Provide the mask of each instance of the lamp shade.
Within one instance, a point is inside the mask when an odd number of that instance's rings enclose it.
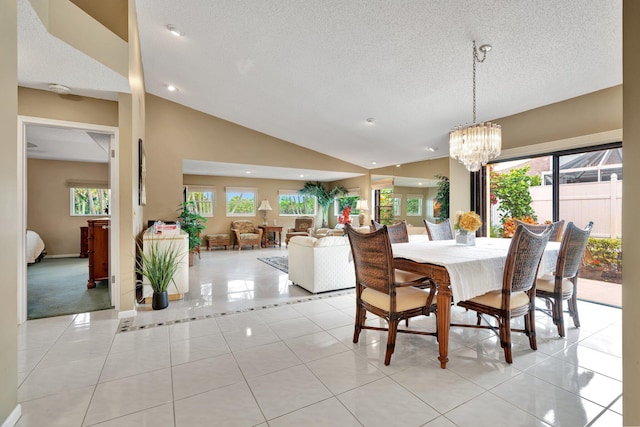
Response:
[[[361,200],[358,200],[355,208],[357,210],[367,210],[369,209],[367,200]]]
[[[259,207],[258,208],[259,211],[271,211],[272,209],[272,208],[269,203],[270,202],[266,199],[263,199]]]

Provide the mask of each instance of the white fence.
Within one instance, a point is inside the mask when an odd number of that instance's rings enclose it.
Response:
[[[621,237],[622,231],[622,182],[617,180],[617,176],[613,174],[610,181],[586,183],[560,184],[560,218],[566,222],[573,221],[577,226],[584,227],[591,220],[594,224],[591,236],[596,237]],[[552,186],[529,187],[533,201],[532,206],[538,218],[538,222],[543,222],[552,219]],[[492,209],[493,224],[499,222],[496,213],[498,209]]]

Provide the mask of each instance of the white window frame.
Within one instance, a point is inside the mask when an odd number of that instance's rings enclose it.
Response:
[[[76,190],[82,189],[91,191],[92,190],[107,190],[107,206],[111,205],[110,204],[111,198],[110,188],[92,187],[86,187],[70,187],[70,217],[109,217],[111,213],[91,213],[87,214],[79,213],[75,213],[74,209],[75,207],[75,198]]]
[[[358,188],[354,189],[348,189],[348,193],[346,195],[338,197],[339,198],[334,199],[334,215],[337,217],[341,216],[343,211],[339,209],[339,203],[336,202],[337,199],[351,197],[360,197],[360,190],[361,189]],[[358,214],[356,213],[355,206],[354,206],[350,214],[350,218],[357,218]]]
[[[192,201],[195,208],[196,213],[204,217],[214,217],[215,207],[216,186],[204,186],[188,185],[184,187],[186,200],[187,202]],[[191,195],[194,193],[199,193],[206,194],[210,193],[210,197],[208,197],[206,201],[204,200],[196,201]],[[201,207],[208,204],[210,205],[210,213]]]
[[[257,207],[256,203],[257,199],[257,188],[251,187],[225,187],[225,209],[226,217],[255,217]],[[239,213],[229,212],[229,197],[231,193],[251,194],[253,201],[252,211],[245,213]]]
[[[280,216],[290,216],[294,217],[303,216],[316,216],[318,211],[317,200],[316,196],[312,196],[300,194],[298,190],[278,190],[278,210]],[[307,213],[284,213],[280,208],[281,197],[290,197],[293,196],[303,198],[309,198],[313,199],[314,203],[313,212]]]
[[[405,207],[406,215],[407,217],[411,216],[413,217],[418,216],[422,216],[423,212],[424,196],[420,194],[407,194],[406,197]],[[410,200],[415,200],[413,199],[417,199],[419,200],[418,207],[418,211],[417,213],[413,213],[409,211],[408,206]]]
[[[393,198],[393,216],[396,217],[401,216],[402,196],[403,195],[395,195]]]

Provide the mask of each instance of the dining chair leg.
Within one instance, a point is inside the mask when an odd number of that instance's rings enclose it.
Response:
[[[506,363],[512,363],[512,351],[510,322],[510,318],[505,318],[500,322],[500,326],[501,332],[500,330],[501,345],[504,349]]]
[[[398,319],[394,319],[389,321],[388,326],[388,332],[387,345],[384,364],[389,366],[391,357],[395,349],[395,344],[396,338],[399,321]]]
[[[526,334],[529,338],[530,348],[533,350],[537,350],[536,332],[535,327],[535,307],[532,308],[526,316],[525,314],[525,328]]]
[[[580,322],[578,313],[577,302],[577,293],[576,284],[574,281],[574,287],[572,296],[567,300],[569,313],[573,320],[575,328],[580,328]]]
[[[355,328],[354,329],[353,343],[358,343],[360,333],[365,320],[365,314],[366,310],[363,307],[359,306],[356,310]]]
[[[561,298],[556,298],[552,305],[552,309],[553,321],[557,328],[560,337],[565,337],[564,321],[563,314],[563,306]]]

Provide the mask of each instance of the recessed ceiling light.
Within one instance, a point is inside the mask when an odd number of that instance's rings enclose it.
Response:
[[[366,122],[369,124],[375,124],[375,118],[368,118],[367,117]]]
[[[418,182],[418,186],[419,184],[420,186],[424,184],[422,182]]]
[[[398,168],[402,166],[399,164],[396,165],[397,169]]]
[[[426,150],[431,152],[435,152],[436,150],[436,148],[432,147],[426,147]]]
[[[170,92],[174,92],[177,91],[177,87],[176,87],[173,85],[168,85],[167,88]]]
[[[59,84],[58,84],[53,83],[48,86],[50,90],[54,92],[59,94],[66,95],[70,94],[71,90],[69,87]]]
[[[377,162],[375,161],[370,162],[373,164],[371,165],[377,165]]]
[[[250,174],[253,173],[249,170],[246,170],[245,172],[246,174]]]
[[[305,176],[302,174],[300,174],[299,177],[302,178]]]
[[[172,24],[168,24],[167,27],[168,30],[174,35],[178,37],[182,36],[183,35],[182,32],[173,25]]]

